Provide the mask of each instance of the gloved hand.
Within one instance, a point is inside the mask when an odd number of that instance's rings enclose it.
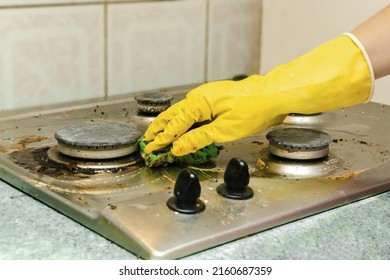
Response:
[[[171,152],[176,156],[186,155],[215,142],[219,143],[233,141],[256,133],[271,126],[282,122],[287,113],[312,114],[354,105],[368,101],[373,90],[374,78],[371,65],[363,47],[352,34],[345,34],[318,47],[310,52],[286,64],[278,66],[264,76],[254,75],[240,81],[220,81],[207,83],[196,88],[188,93],[185,99],[175,104],[158,116],[148,128],[144,136],[144,141],[152,141],[144,148],[147,154],[172,144]],[[201,127],[189,130],[195,123],[204,123]]]

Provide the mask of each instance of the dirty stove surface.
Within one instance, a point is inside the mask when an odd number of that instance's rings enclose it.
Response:
[[[390,186],[390,132],[382,128],[390,119],[390,106],[370,103],[322,114],[307,116],[294,115],[288,116],[282,125],[238,141],[219,145],[220,154],[214,161],[198,166],[183,167],[174,165],[152,168],[144,166],[142,158],[136,153],[109,160],[99,160],[77,159],[60,154],[54,134],[67,126],[83,123],[121,124],[135,128],[143,132],[153,119],[152,115],[139,114],[134,98],[126,98],[70,107],[22,114],[11,114],[0,116],[0,173],[1,179],[102,235],[135,254],[146,259],[172,259],[179,258],[282,224],[389,190]],[[301,161],[281,158],[270,154],[270,146],[266,135],[271,131],[287,128],[308,128],[323,132],[331,136],[328,155],[319,159]],[[200,200],[206,205],[202,212],[194,214],[181,214],[167,206],[167,201],[173,198],[175,184],[179,175],[185,169],[196,175],[201,187]],[[218,189],[224,182],[224,175],[228,164],[233,158],[243,160],[247,165],[250,177],[249,185],[254,195],[247,199],[231,199],[220,195]],[[174,102],[181,100],[183,93],[174,94]]]

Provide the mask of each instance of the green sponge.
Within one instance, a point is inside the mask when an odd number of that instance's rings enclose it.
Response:
[[[144,159],[147,166],[152,167],[160,166],[166,164],[173,163],[177,163],[183,165],[195,165],[204,163],[210,160],[218,155],[219,151],[215,144],[213,143],[190,154],[182,156],[174,156],[170,151],[170,149],[165,149],[153,152],[147,156],[144,152],[145,147],[147,144],[143,139],[139,139],[138,144],[139,150],[141,155]]]

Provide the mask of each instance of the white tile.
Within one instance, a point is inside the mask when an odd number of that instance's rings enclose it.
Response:
[[[71,4],[88,3],[95,2],[93,3],[100,2],[104,2],[104,0],[98,1],[100,0],[0,0],[0,7],[5,6],[13,6],[34,5],[48,5],[67,4]]]
[[[126,2],[152,2],[167,1],[173,1],[171,0],[103,0],[106,1],[108,3]]]
[[[253,74],[259,72],[260,33],[261,31],[261,0],[210,0],[209,17],[208,54],[207,73],[207,81],[231,78],[239,74]]]
[[[46,8],[25,8],[0,10],[0,32],[1,36],[0,45],[0,110],[28,107],[66,102],[104,96],[104,75],[103,6],[81,6]]]
[[[205,78],[206,0],[188,0],[186,1],[165,1],[119,4],[109,4],[108,9],[108,94],[111,95],[190,84],[203,82]]]

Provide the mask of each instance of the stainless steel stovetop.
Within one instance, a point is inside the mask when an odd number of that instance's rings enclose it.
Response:
[[[156,168],[145,167],[137,154],[111,161],[79,161],[71,160],[58,154],[54,132],[73,123],[96,122],[124,123],[144,131],[154,117],[139,115],[134,97],[124,97],[59,108],[40,110],[28,113],[9,112],[0,114],[0,178],[109,239],[144,259],[175,259],[249,235],[260,231],[382,192],[390,190],[390,131],[382,128],[390,119],[390,106],[370,103],[313,116],[289,116],[282,125],[271,129],[290,127],[308,127],[328,133],[332,138],[329,156],[319,160],[300,162],[270,156],[266,131],[238,141],[220,145],[220,154],[214,161],[200,166],[184,167],[174,165]],[[173,189],[178,175],[185,168],[198,175],[201,187],[201,199],[206,205],[205,211],[195,214],[180,214],[168,208],[166,203],[173,195]],[[235,200],[222,197],[215,191],[222,183],[227,164],[233,158],[243,159],[248,165],[251,177],[249,184],[254,193],[252,198],[245,200]],[[173,89],[166,91],[175,97],[174,102],[181,100],[186,89]]]

